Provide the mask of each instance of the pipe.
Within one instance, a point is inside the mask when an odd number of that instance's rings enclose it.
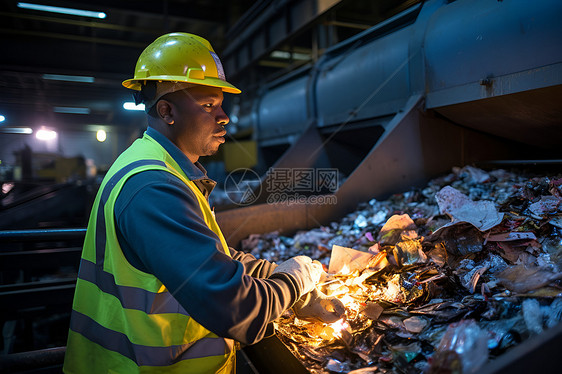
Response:
[[[72,229],[41,229],[19,230],[8,230],[0,231],[0,240],[5,241],[24,241],[47,240],[77,239],[83,239],[86,232],[86,228],[74,228]]]
[[[549,146],[562,136],[559,119],[562,115],[562,111],[556,99],[562,92],[562,23],[557,21],[562,15],[562,3],[555,0],[544,0],[532,3],[524,0],[497,1],[479,0],[459,0],[452,2],[440,0],[430,0],[409,8],[401,13],[329,49],[309,70],[308,82],[301,76],[284,79],[283,83],[268,87],[266,96],[255,106],[259,119],[257,135],[259,141],[266,145],[288,143],[288,132],[293,133],[304,123],[315,122],[317,127],[343,126],[344,131],[347,124],[392,115],[403,109],[409,97],[419,93],[425,96],[425,107],[436,110],[455,123],[526,144],[541,145],[543,139]],[[303,110],[301,102],[307,102],[307,118],[303,118]],[[537,126],[544,130],[544,135],[532,134]],[[516,125],[515,131],[509,130]]]
[[[66,351],[66,347],[58,347],[54,348],[51,348],[39,350],[9,354],[0,356],[0,372],[5,373],[12,373],[26,371],[32,372],[33,370],[51,368],[55,373],[55,369],[62,372],[62,365],[64,361],[64,356]]]

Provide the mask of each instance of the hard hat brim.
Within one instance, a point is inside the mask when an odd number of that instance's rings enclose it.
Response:
[[[202,80],[200,79],[196,79],[188,78],[184,76],[153,76],[151,77],[141,79],[143,80],[135,79],[128,79],[122,82],[123,86],[129,89],[140,91],[142,86],[142,82],[147,81],[163,81],[182,82],[206,86],[221,88],[223,92],[235,94],[240,94],[241,90],[229,83],[218,78],[210,77],[206,77]]]

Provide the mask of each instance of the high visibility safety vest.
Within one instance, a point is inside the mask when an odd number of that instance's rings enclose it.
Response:
[[[138,270],[126,260],[117,239],[114,215],[115,201],[125,181],[134,174],[147,170],[164,170],[175,175],[184,182],[196,197],[207,225],[220,238],[225,254],[230,255],[227,245],[207,201],[194,183],[188,179],[176,162],[157,141],[145,134],[143,138],[135,141],[115,162],[108,172],[95,199],[86,234],[73,304],[67,348],[63,371],[67,373],[77,374],[92,373],[230,373],[235,371],[235,344],[233,340],[219,337],[192,319],[186,311],[154,275]]]

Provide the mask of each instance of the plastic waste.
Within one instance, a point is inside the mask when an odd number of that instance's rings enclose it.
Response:
[[[355,220],[354,223],[355,226],[359,228],[364,228],[366,227],[368,223],[367,220],[365,216],[361,214],[359,214]]]
[[[535,299],[527,299],[522,302],[522,311],[524,320],[527,327],[530,332],[535,334],[539,334],[543,332],[543,313],[542,313],[539,301]]]
[[[347,371],[346,368],[345,364],[335,359],[329,359],[326,365],[326,369],[337,373],[343,373]]]
[[[562,321],[562,298],[556,298],[551,304],[546,314],[547,320],[546,324],[548,328],[552,328],[553,327]]]
[[[479,328],[477,324],[474,320],[464,320],[449,325],[437,349],[432,358],[429,373],[434,374],[440,373],[463,374],[475,373],[488,359],[488,349],[487,345],[488,341],[487,333]]]

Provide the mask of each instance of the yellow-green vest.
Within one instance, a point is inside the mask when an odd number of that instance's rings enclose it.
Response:
[[[106,175],[94,202],[85,239],[74,299],[64,368],[64,372],[74,374],[101,373],[230,373],[235,371],[235,341],[216,336],[194,320],[154,275],[138,270],[126,260],[118,242],[114,218],[114,203],[125,181],[134,174],[147,170],[164,170],[175,175],[185,183],[196,197],[207,225],[220,238],[225,254],[231,254],[205,197],[160,144],[146,134],[143,138],[135,141],[115,162]],[[159,250],[155,242],[155,253]]]

